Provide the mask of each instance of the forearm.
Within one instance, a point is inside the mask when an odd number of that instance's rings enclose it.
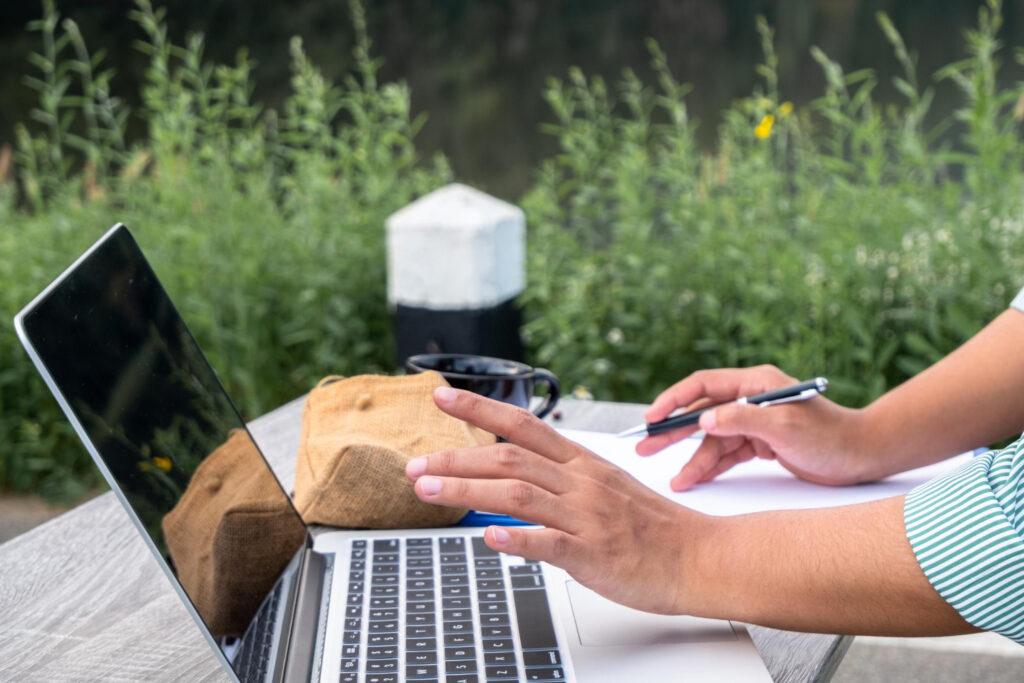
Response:
[[[928,464],[1020,433],[1024,426],[1024,314],[1011,308],[999,316],[974,337],[938,363],[881,397],[862,411],[861,446],[864,457],[875,460],[882,476]]]
[[[819,510],[769,512],[735,517],[694,519],[692,546],[683,570],[683,611],[694,615],[738,620],[772,627],[805,632],[918,636],[963,633],[977,630],[962,619],[931,586],[916,561],[903,526],[903,497],[854,506]]]

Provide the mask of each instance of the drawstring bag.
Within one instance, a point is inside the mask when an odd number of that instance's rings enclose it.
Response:
[[[458,523],[468,510],[424,503],[418,499],[404,470],[409,459],[436,451],[495,443],[495,436],[442,412],[433,402],[433,390],[448,383],[436,371],[398,377],[365,375],[343,378],[335,376],[324,378],[308,395],[304,409],[300,445],[297,459],[294,503],[306,523],[359,528],[415,528],[444,526]]]
[[[175,572],[200,615],[215,636],[240,636],[284,568],[305,541],[306,530],[245,430],[232,430],[225,442],[202,460],[177,504],[160,522]]]

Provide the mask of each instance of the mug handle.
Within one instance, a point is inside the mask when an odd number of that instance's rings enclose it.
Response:
[[[544,400],[541,404],[534,412],[536,416],[542,418],[552,411],[559,399],[561,393],[560,384],[556,376],[548,370],[541,368],[534,368],[535,383],[544,383],[547,387],[547,391]]]

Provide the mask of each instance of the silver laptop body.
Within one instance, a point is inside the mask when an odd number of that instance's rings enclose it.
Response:
[[[497,553],[484,546],[481,527],[369,531],[324,531],[306,528],[128,230],[118,223],[18,314],[14,326],[27,352],[232,680],[482,683],[486,681],[770,681],[745,628],[730,622],[646,614],[611,603],[585,588],[557,567]],[[212,516],[205,512],[221,500],[232,501],[231,514]]]

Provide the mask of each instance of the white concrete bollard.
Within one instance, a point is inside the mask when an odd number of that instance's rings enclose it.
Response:
[[[522,317],[514,299],[525,289],[525,216],[520,208],[461,184],[450,184],[414,201],[388,218],[386,223],[388,262],[388,302],[394,313],[397,363],[400,367],[408,356],[420,353],[471,353],[516,359],[522,358],[522,344],[519,332]]]

